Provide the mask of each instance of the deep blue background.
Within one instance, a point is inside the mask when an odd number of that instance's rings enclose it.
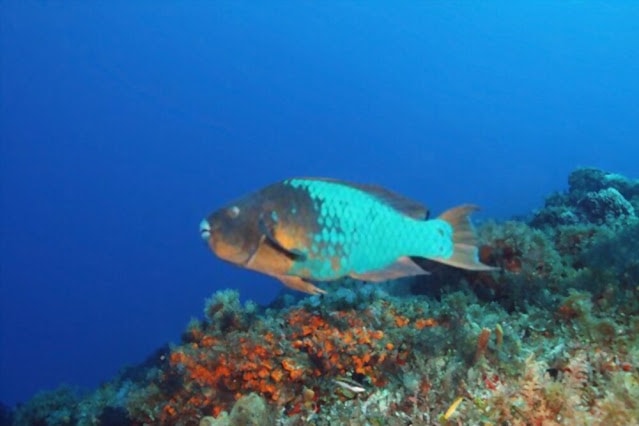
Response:
[[[217,261],[198,238],[198,223],[206,213],[230,199],[285,176],[322,175],[379,183],[425,202],[436,212],[464,201],[482,204],[485,218],[530,212],[550,191],[564,189],[568,173],[578,165],[593,165],[639,177],[639,2],[424,2],[390,8],[368,2],[265,2],[244,3],[228,2],[53,2],[5,1],[1,3],[1,95],[0,400],[12,405],[61,382],[93,387],[127,363],[139,362],[166,340],[176,340],[191,316],[200,316],[205,298],[218,288],[237,288],[244,297],[267,303],[281,287],[277,282]]]

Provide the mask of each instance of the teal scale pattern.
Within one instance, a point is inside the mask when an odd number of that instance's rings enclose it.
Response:
[[[295,263],[290,273],[317,280],[333,280],[353,273],[359,274],[381,269],[391,264],[401,256],[410,255],[426,257],[433,256],[449,256],[452,251],[452,227],[442,220],[423,221],[410,218],[367,192],[338,182],[315,180],[291,179],[283,183],[296,189],[305,191],[313,204],[317,222],[314,231],[308,235],[311,246],[305,249],[305,259]]]

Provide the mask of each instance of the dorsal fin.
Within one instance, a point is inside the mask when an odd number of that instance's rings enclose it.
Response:
[[[392,207],[410,217],[422,220],[428,219],[429,213],[428,209],[422,204],[378,185],[370,184],[364,184],[356,183],[330,178],[305,178],[303,179],[330,182],[351,187],[367,193],[375,197],[384,203]]]

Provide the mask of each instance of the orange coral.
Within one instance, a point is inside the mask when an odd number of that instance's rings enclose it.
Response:
[[[200,345],[204,347],[210,347],[214,345],[216,341],[212,336],[206,335],[207,336],[203,336],[200,341]]]
[[[289,372],[295,370],[296,367],[295,366],[292,360],[288,358],[284,358],[281,363],[283,368],[287,371]]]
[[[291,380],[295,381],[301,379],[304,373],[304,371],[305,370],[297,368],[299,369],[296,369],[289,371],[289,375],[291,379]]]
[[[403,327],[409,324],[410,320],[410,319],[400,315],[396,315],[398,316],[395,316],[395,323],[397,326],[398,327]]]
[[[384,336],[384,332],[380,330],[375,330],[371,332],[371,337],[374,339],[379,340],[383,338]]]
[[[170,417],[172,417],[176,415],[177,413],[177,411],[172,405],[168,404],[164,406],[163,411],[166,414]]]
[[[483,328],[478,336],[475,354],[474,358],[474,362],[476,362],[483,357],[487,349],[491,332],[491,330],[487,328]]]
[[[175,351],[170,354],[169,359],[170,364],[173,366],[184,363],[186,358],[184,353],[179,351]]]
[[[273,380],[275,383],[279,383],[282,379],[284,374],[280,369],[272,371],[270,375]]]
[[[284,327],[276,332],[268,330],[257,331],[233,330],[205,329],[193,327],[194,332],[185,337],[185,344],[173,350],[168,357],[169,361],[164,376],[170,389],[173,403],[160,407],[155,419],[166,424],[174,423],[179,418],[197,418],[227,410],[235,401],[252,392],[257,392],[278,405],[288,407],[287,412],[318,410],[319,390],[308,387],[318,378],[357,374],[368,377],[369,382],[377,386],[384,386],[393,367],[405,363],[410,354],[410,349],[403,344],[401,350],[387,340],[386,332],[371,326],[375,317],[372,312],[344,311],[333,312],[328,316],[300,309],[292,309],[283,316]],[[409,324],[412,320],[402,315],[394,315],[399,327]],[[174,388],[171,383],[178,378],[182,386]]]
[[[438,324],[437,320],[433,318],[420,318],[415,321],[415,328],[419,330],[420,330],[424,328],[437,326]]]
[[[197,382],[202,385],[215,386],[217,382],[217,378],[212,372],[200,365],[195,365],[191,372],[191,378]]]

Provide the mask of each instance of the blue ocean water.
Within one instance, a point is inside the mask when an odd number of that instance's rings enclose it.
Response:
[[[426,203],[435,213],[458,203],[473,202],[483,206],[482,218],[530,213],[551,191],[564,189],[568,173],[577,166],[592,165],[638,178],[639,174],[639,3],[631,2],[427,2],[396,5],[368,2],[268,2],[54,2],[8,1],[1,2],[0,227],[0,401],[11,406],[61,382],[92,388],[125,365],[141,361],[166,341],[177,341],[189,318],[201,315],[204,299],[219,288],[236,288],[244,298],[267,304],[281,289],[279,282],[222,263],[211,254],[197,235],[202,216],[230,199],[281,178],[298,175],[318,175],[378,183]]]

